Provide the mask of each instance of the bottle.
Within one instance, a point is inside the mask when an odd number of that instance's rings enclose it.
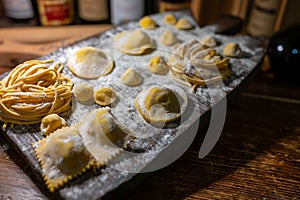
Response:
[[[159,0],[145,0],[145,10],[144,14],[146,15],[150,15],[158,12],[158,6]]]
[[[39,16],[39,21],[40,25],[44,26],[48,26],[65,25],[70,24],[74,22],[74,4],[73,0],[37,0],[37,5]]]
[[[145,1],[143,0],[110,0],[111,12],[111,20],[112,24],[117,25],[131,21],[137,20],[144,16],[145,6]]]
[[[279,0],[255,0],[251,12],[248,24],[247,23],[246,32],[252,36],[256,36],[260,35],[270,37],[273,33],[274,27],[276,20],[281,1]]]
[[[271,66],[271,71],[275,76],[278,80],[282,80],[287,82],[296,84],[300,84],[299,73],[300,75],[300,69],[299,65],[300,61],[300,42],[299,38],[300,32],[300,25],[296,25],[280,31],[276,33],[271,37],[267,50],[267,54],[269,58]]]
[[[189,9],[190,7],[190,1],[188,0],[161,0],[159,3],[159,12],[171,11],[176,10]]]
[[[15,23],[29,23],[34,17],[34,13],[32,4],[30,0],[3,0],[3,4],[6,12],[7,17]]]
[[[91,24],[100,23],[110,23],[110,12],[109,1],[107,0],[79,0],[77,1],[78,11],[78,15],[80,19],[83,23],[93,23]]]

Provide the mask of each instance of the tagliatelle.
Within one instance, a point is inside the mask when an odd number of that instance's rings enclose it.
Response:
[[[42,61],[38,60],[31,60],[23,63],[14,68],[1,82],[0,87],[0,120],[6,123],[21,124],[30,124],[39,123],[43,117],[49,114],[54,113],[58,114],[67,110],[70,108],[70,103],[72,99],[72,92],[73,84],[70,79],[64,77],[61,73],[64,66],[60,63],[56,63],[49,68],[48,64],[53,62],[53,60],[46,60]]]
[[[174,79],[182,83],[192,86],[193,90],[196,90],[198,86],[203,86],[225,80],[230,76],[231,72],[229,67],[230,63],[230,59],[226,57],[227,58],[222,58],[221,55],[217,55],[215,50],[205,45],[203,45],[199,42],[194,40],[193,41],[175,46],[174,52],[169,58],[168,65],[169,65]]]

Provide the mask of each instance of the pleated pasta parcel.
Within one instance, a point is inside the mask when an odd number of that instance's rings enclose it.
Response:
[[[46,184],[49,190],[53,192],[57,189],[62,186],[66,183],[79,175],[83,173],[92,166],[96,166],[95,160],[85,147],[83,143],[80,135],[77,126],[63,128],[56,131],[47,137],[33,144],[35,149],[35,153],[37,157],[42,168],[42,173]]]
[[[161,126],[167,123],[173,122],[181,118],[182,114],[186,110],[188,102],[188,98],[185,92],[179,87],[174,86],[166,87],[161,86],[157,85],[158,86],[153,86],[145,89],[140,92],[135,99],[134,105],[137,110],[147,122],[155,126]]]
[[[87,149],[96,160],[99,164],[103,165],[107,163],[111,159],[117,155],[122,151],[122,148],[117,145],[119,141],[123,139],[126,135],[130,134],[128,130],[124,127],[117,123],[113,116],[110,112],[110,107],[105,107],[103,108],[97,109],[93,111],[79,124],[78,128],[83,142]]]
[[[111,115],[109,107],[104,107],[106,108],[97,109],[88,114],[82,121],[69,127],[64,127],[57,130],[45,138],[33,144],[34,150],[42,169],[44,180],[49,190],[52,192],[61,187],[76,177],[82,174],[91,168],[97,169],[105,165],[123,150],[122,148],[115,144],[129,133],[123,128],[115,122],[114,117]]]

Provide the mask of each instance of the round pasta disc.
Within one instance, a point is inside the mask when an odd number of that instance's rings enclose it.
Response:
[[[72,73],[81,78],[88,79],[95,79],[108,74],[113,70],[114,64],[112,60],[105,52],[100,49],[93,47],[84,47],[75,52],[73,55],[72,54],[68,60],[68,61],[67,65],[72,72]]]

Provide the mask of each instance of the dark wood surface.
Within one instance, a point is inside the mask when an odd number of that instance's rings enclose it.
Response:
[[[300,114],[299,110],[300,100],[300,93],[299,86],[291,85],[267,78],[265,73],[259,73],[251,82],[248,88],[228,106],[226,122],[223,131],[222,136],[213,150],[205,159],[199,159],[198,154],[201,140],[197,137],[193,144],[182,157],[168,167],[153,173],[125,198],[130,199],[251,199],[300,199]],[[31,172],[26,163],[7,142],[4,137],[0,134],[0,199],[46,199],[45,195],[36,186]],[[0,73],[10,69],[0,67]]]
[[[198,153],[200,144],[197,138],[192,145],[182,157],[168,167],[153,173],[138,187],[131,192],[127,198],[132,199],[242,199],[298,199],[300,192],[300,136],[299,87],[286,84],[266,78],[265,73],[260,73],[254,78],[249,86],[228,108],[226,123],[223,130],[222,136],[213,150],[205,159],[198,159]],[[0,199],[46,199],[31,179],[32,175],[26,164],[4,138],[0,137],[1,144],[0,153]],[[276,88],[283,88],[280,93]]]
[[[299,107],[300,103],[299,99],[279,98],[271,93],[275,89],[273,85],[274,81],[266,79],[264,74],[259,74],[253,81],[247,90],[243,93],[236,100],[228,109],[226,121],[221,138],[211,153],[205,159],[199,159],[198,155],[200,143],[196,140],[184,155],[174,163],[152,176],[133,193],[128,199],[139,199],[144,196],[148,199],[182,199],[186,198],[191,199],[300,199],[300,116]],[[292,92],[287,84],[284,90],[280,91],[283,97],[285,92]],[[261,92],[262,88],[270,88],[270,91]],[[293,90],[299,97],[299,87],[298,90]],[[285,84],[276,83],[283,87]]]

